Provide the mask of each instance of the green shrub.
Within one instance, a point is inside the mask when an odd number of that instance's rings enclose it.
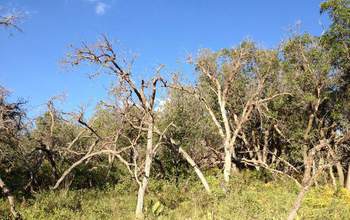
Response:
[[[223,184],[221,177],[212,175],[207,178],[213,192],[209,196],[199,181],[193,177],[181,180],[176,184],[170,181],[154,180],[150,181],[145,200],[145,219],[265,219],[285,219],[298,193],[298,188],[293,181],[283,179],[267,182],[263,177],[262,181],[257,173],[253,172],[243,172],[233,177],[229,185]],[[37,193],[33,199],[24,200],[18,204],[18,208],[25,219],[134,219],[134,213],[138,186],[130,178],[121,179],[117,185],[103,188]],[[337,189],[327,186],[313,187],[307,194],[298,213],[299,219],[350,219],[350,193],[344,189]],[[9,219],[9,214],[7,201],[3,199],[0,203],[0,219]]]

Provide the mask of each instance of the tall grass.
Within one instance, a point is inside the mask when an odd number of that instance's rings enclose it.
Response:
[[[151,181],[147,194],[145,205],[146,219],[247,219],[285,219],[288,212],[298,192],[298,188],[291,182],[287,180],[264,181],[251,172],[240,174],[232,178],[230,185],[226,186],[220,181],[221,177],[212,175],[207,178],[213,190],[212,195],[207,195],[204,189],[194,177],[176,183],[165,181]],[[131,181],[125,181],[114,186],[108,186],[103,189],[90,189],[66,191],[45,192],[37,193],[33,199],[23,199],[17,207],[25,219],[125,219],[134,219],[134,210],[136,203],[136,194],[137,186]],[[338,189],[328,186],[313,187],[306,197],[298,214],[298,219],[350,219],[350,193],[343,189]],[[0,200],[0,219],[9,219],[6,200]]]

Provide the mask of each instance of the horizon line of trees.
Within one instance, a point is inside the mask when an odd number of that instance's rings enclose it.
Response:
[[[172,79],[166,79],[162,73],[162,65],[156,68],[152,78],[135,81],[131,66],[134,60],[121,57],[122,52],[116,49],[105,35],[95,43],[74,47],[64,60],[64,64],[77,68],[84,65],[91,65],[100,71],[93,75],[108,74],[114,78],[113,86],[109,89],[110,99],[101,101],[92,117],[86,119],[83,108],[80,112],[64,112],[55,107],[61,97],[53,97],[47,103],[47,111],[32,122],[26,118],[24,101],[8,102],[9,93],[4,87],[0,87],[0,185],[2,196],[7,197],[14,218],[19,220],[20,214],[15,208],[15,195],[29,195],[41,190],[70,189],[97,187],[107,183],[117,184],[121,178],[129,176],[138,186],[135,214],[137,218],[143,218],[144,199],[150,178],[176,181],[188,177],[194,171],[207,193],[212,193],[205,176],[206,170],[222,169],[224,183],[229,185],[230,177],[244,170],[255,170],[275,178],[286,177],[295,182],[301,189],[287,219],[294,219],[305,194],[311,186],[319,184],[330,184],[350,190],[350,0],[327,0],[321,4],[321,13],[328,13],[331,23],[323,35],[317,37],[307,33],[294,34],[284,41],[275,49],[260,48],[252,41],[243,41],[238,46],[217,51],[203,49],[188,63],[194,67],[197,79],[196,84],[187,84],[183,82],[181,73],[174,74]],[[9,17],[0,17],[0,25],[17,28],[16,15]],[[159,93],[168,94],[165,104],[160,109],[155,103]]]

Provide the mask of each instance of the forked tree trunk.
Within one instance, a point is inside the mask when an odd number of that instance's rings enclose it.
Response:
[[[235,150],[229,142],[230,141],[225,141],[224,147],[225,151],[224,166],[224,179],[226,183],[228,183],[230,178],[231,173],[238,173],[238,169],[235,163],[233,162],[232,161],[232,157],[236,158]]]
[[[316,181],[318,176],[323,172],[323,168],[319,168],[315,174],[311,177],[310,175],[307,179],[307,177],[308,174],[306,172],[306,176],[304,172],[304,178],[302,184],[302,188],[299,193],[296,200],[295,201],[292,208],[289,213],[288,216],[287,220],[293,220],[296,218],[298,210],[300,209],[301,205],[306,193],[307,193],[310,188],[315,182]],[[312,163],[314,159],[314,153],[315,155],[317,149],[319,149],[321,148],[319,147],[323,145],[320,145],[319,146],[312,149],[309,153],[307,166],[306,168],[311,167]]]
[[[16,211],[15,206],[15,199],[11,192],[4,182],[0,176],[0,188],[1,188],[4,195],[5,196],[7,197],[10,207],[11,214],[12,214],[14,219],[21,219],[20,213]]]
[[[224,166],[224,179],[227,184],[229,181],[232,170],[235,172],[237,171],[236,165],[232,163],[232,156],[235,156],[234,149],[234,144],[240,130],[241,126],[239,125],[234,132],[232,136],[232,132],[227,114],[225,96],[221,96],[221,87],[220,89],[218,85],[218,91],[220,91],[218,94],[218,100],[220,107],[221,114],[224,125],[224,133],[222,128],[221,133],[224,134],[225,132],[224,143],[224,151],[225,155]]]
[[[135,215],[136,213],[136,219],[142,219],[144,218],[143,211],[144,202],[144,198],[148,183],[150,175],[151,166],[152,162],[153,146],[153,120],[151,121],[148,127],[147,135],[147,139],[146,156],[144,171],[144,174],[143,179],[139,187],[138,193],[136,210]]]
[[[179,154],[180,152],[187,161],[194,169],[197,175],[201,181],[204,187],[209,194],[211,191],[208,183],[203,174],[197,165],[187,153],[180,147],[179,150]]]

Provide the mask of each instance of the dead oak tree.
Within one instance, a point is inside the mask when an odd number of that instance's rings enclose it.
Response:
[[[143,214],[144,198],[151,173],[152,161],[157,151],[164,143],[165,132],[170,125],[160,132],[155,126],[156,114],[155,108],[156,102],[156,96],[159,89],[159,83],[166,87],[166,82],[159,74],[161,67],[156,70],[156,76],[152,79],[148,81],[142,79],[139,86],[133,81],[130,69],[129,64],[122,60],[114,50],[110,41],[105,37],[95,45],[89,46],[85,44],[80,48],[74,50],[73,54],[69,54],[67,62],[73,65],[77,65],[86,62],[96,65],[104,71],[108,72],[117,79],[113,91],[118,91],[117,104],[108,106],[117,110],[123,115],[123,119],[136,130],[137,135],[131,138],[124,135],[124,138],[127,138],[130,145],[123,149],[132,151],[132,161],[128,161],[121,156],[121,152],[113,150],[102,150],[92,153],[87,154],[79,161],[72,166],[78,165],[82,161],[97,154],[106,153],[116,156],[125,164],[129,171],[134,177],[139,186],[136,209],[135,213],[137,218],[143,218]],[[189,159],[189,155],[182,151],[181,152],[190,164],[195,165],[194,161]],[[145,137],[145,142],[142,142],[141,137]],[[207,183],[205,186],[209,192],[209,187]],[[55,188],[60,184],[57,181]],[[101,140],[103,146],[105,140]],[[140,152],[143,152],[143,157]],[[196,173],[199,173],[196,168]]]
[[[288,93],[264,94],[264,90],[271,75],[276,74],[277,52],[265,50],[259,50],[250,42],[244,42],[238,47],[231,50],[224,50],[214,53],[207,51],[203,51],[199,56],[195,64],[196,69],[199,74],[199,78],[203,83],[195,88],[183,86],[178,83],[174,83],[171,87],[194,95],[203,103],[217,129],[223,144],[224,156],[224,178],[225,182],[229,181],[232,170],[236,173],[237,169],[236,163],[232,163],[232,159],[238,162],[236,151],[236,142],[242,130],[252,114],[253,110],[278,96],[284,95]]]

